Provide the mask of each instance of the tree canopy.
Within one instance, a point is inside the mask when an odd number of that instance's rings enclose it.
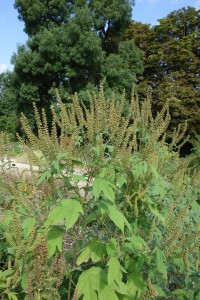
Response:
[[[187,7],[170,13],[167,17],[159,20],[159,25],[152,27],[150,25],[134,22],[129,26],[125,32],[125,38],[134,40],[136,45],[142,50],[145,60],[144,68],[145,68],[143,76],[138,86],[138,89],[142,94],[149,86],[152,90],[153,98],[155,110],[159,106],[163,104],[167,97],[171,97],[171,113],[176,124],[184,120],[188,120],[188,132],[192,135],[200,130],[200,122],[199,118],[200,112],[200,78],[199,74],[200,60],[200,49],[199,45],[200,35],[200,10],[191,7]]]
[[[67,1],[63,0],[39,0],[33,1],[23,0],[15,0],[15,7],[18,11],[20,20],[24,21],[25,31],[29,37],[26,45],[18,46],[18,52],[12,58],[15,73],[14,84],[16,88],[16,97],[19,103],[19,110],[26,110],[27,105],[33,101],[40,101],[41,105],[49,104],[52,99],[50,91],[52,86],[58,87],[62,87],[65,97],[85,89],[88,85],[96,87],[103,78],[107,77],[107,85],[117,91],[121,91],[125,87],[130,94],[132,85],[137,79],[137,75],[142,74],[143,70],[142,56],[133,41],[123,41],[123,32],[130,22],[131,18],[134,1],[124,0],[101,1],[97,0],[88,1],[84,0]],[[124,84],[119,84],[121,81],[120,76],[123,76],[123,80]]]

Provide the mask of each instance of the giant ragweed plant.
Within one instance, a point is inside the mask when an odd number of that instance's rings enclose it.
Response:
[[[127,116],[124,112],[125,99],[123,94],[121,102],[116,102],[114,98],[105,100],[102,87],[98,95],[89,96],[89,107],[79,102],[76,94],[71,108],[67,109],[58,96],[59,112],[52,111],[52,130],[48,128],[44,110],[41,118],[35,106],[35,112],[38,134],[31,132],[26,116],[22,115],[22,125],[27,137],[26,143],[20,138],[33,164],[35,149],[42,152],[46,165],[46,169],[33,174],[31,183],[28,187],[26,180],[12,184],[8,194],[12,199],[10,207],[4,210],[4,216],[0,226],[4,233],[4,240],[8,258],[0,275],[1,284],[0,295],[13,299],[82,299],[87,300],[128,299],[199,299],[200,292],[199,279],[199,250],[200,232],[199,223],[200,219],[199,208],[199,172],[190,166],[190,159],[180,158],[178,152],[174,152],[184,141],[185,128],[175,130],[170,145],[165,142],[165,135],[170,119],[168,101],[156,118],[152,116],[150,98],[140,104],[136,96],[132,96]]]

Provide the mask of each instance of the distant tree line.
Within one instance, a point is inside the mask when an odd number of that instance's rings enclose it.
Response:
[[[15,0],[15,7],[19,14],[19,19],[24,22],[24,29],[28,36],[26,44],[18,47],[17,53],[13,55],[12,60],[14,71],[0,74],[0,130],[15,131],[18,127],[19,114],[22,110],[33,121],[32,102],[36,102],[39,108],[43,107],[47,109],[55,103],[54,87],[59,88],[63,101],[70,105],[74,93],[78,92],[82,101],[87,101],[86,90],[94,91],[98,88],[100,81],[104,79],[104,87],[106,92],[114,91],[116,95],[125,89],[128,96],[130,96],[133,84],[141,99],[145,98],[147,93],[151,92],[154,111],[161,107],[169,96],[171,100],[171,113],[174,120],[173,125],[188,119],[188,132],[193,136],[200,131],[200,71],[200,10],[190,7],[180,9],[171,13],[165,18],[159,20],[159,25],[152,26],[131,20],[134,1],[126,0],[76,0],[72,1],[60,0]]]

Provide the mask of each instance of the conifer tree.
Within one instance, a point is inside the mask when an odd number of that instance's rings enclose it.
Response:
[[[40,107],[48,106],[54,99],[51,94],[51,87],[62,87],[62,97],[65,99],[74,93],[84,90],[90,85],[94,90],[103,78],[107,77],[107,83],[108,87],[113,88],[117,91],[121,91],[125,87],[129,93],[133,84],[137,79],[137,75],[143,73],[143,65],[140,53],[134,42],[122,42],[124,29],[130,23],[134,1],[130,0],[114,0],[110,1],[90,0],[92,1],[80,0],[69,1],[61,0],[38,0],[34,1],[22,0],[15,0],[15,7],[18,11],[20,20],[24,22],[24,30],[28,35],[28,39],[26,45],[19,46],[17,54],[13,56],[12,61],[14,65],[14,79],[13,84],[15,88],[19,111],[23,111],[30,110],[30,104],[34,101],[38,102]],[[124,84],[118,85],[120,76],[123,76]],[[113,68],[112,74],[108,68]]]

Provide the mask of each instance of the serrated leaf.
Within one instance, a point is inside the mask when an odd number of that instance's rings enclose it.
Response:
[[[114,203],[115,199],[115,195],[113,190],[114,186],[112,183],[104,178],[100,177],[98,177],[94,179],[93,186],[93,193],[96,199],[97,198],[100,196],[101,192],[103,192],[104,196],[109,200]]]
[[[28,218],[24,220],[22,224],[22,228],[24,232],[24,237],[27,238],[29,236],[33,229],[35,224],[35,219],[34,217],[32,218]]]
[[[113,189],[110,187],[112,186],[106,185],[103,187],[103,193],[107,199],[114,203],[115,201],[115,195]]]
[[[79,265],[84,262],[87,262],[90,258],[93,262],[97,262],[99,261],[103,258],[106,253],[106,246],[103,242],[96,240],[92,240],[87,246],[81,253],[77,260],[77,264]]]
[[[126,224],[129,229],[131,230],[131,228],[127,220],[124,215],[123,215],[121,211],[119,211],[117,207],[111,203],[109,202],[104,201],[100,201],[99,204],[99,206],[103,214],[106,213],[107,213],[109,217],[118,228],[123,232],[124,230],[124,225]]]
[[[164,279],[167,280],[167,269],[164,263],[164,257],[162,251],[158,248],[156,248],[157,265],[157,268],[159,272],[163,274]]]
[[[63,207],[59,205],[59,206],[56,207],[51,210],[49,214],[45,223],[45,226],[54,225],[58,224],[59,223],[64,220],[66,216],[66,212],[63,208]]]
[[[88,270],[84,271],[80,276],[77,284],[78,296],[78,300],[81,296],[84,297],[80,299],[87,300],[106,300],[111,299],[116,300],[118,299],[115,293],[112,289],[112,288],[107,285],[107,278],[106,271],[105,271],[98,267],[93,267]]]
[[[81,213],[83,214],[83,210],[81,205],[80,202],[74,199],[65,199],[61,201],[61,206],[63,210],[64,210],[66,214],[65,219],[66,217],[66,228],[67,230],[73,226],[75,224],[79,217],[80,212]]]
[[[49,257],[53,256],[57,248],[61,253],[62,249],[63,235],[64,232],[62,231],[64,230],[59,227],[54,226],[48,231],[47,235],[47,239],[48,251]]]
[[[82,264],[84,262],[88,262],[88,259],[89,261],[91,255],[90,250],[87,246],[86,248],[82,250],[81,254],[78,256],[77,260],[77,264],[78,266]]]
[[[124,249],[128,249],[130,247],[129,251],[130,250],[142,250],[146,247],[146,243],[140,236],[132,235],[134,236],[128,237],[125,239],[129,241],[132,243],[125,243],[124,248]]]
[[[156,179],[159,177],[157,170],[153,165],[150,165],[150,166],[152,173]]]
[[[38,186],[39,185],[46,179],[48,180],[51,176],[51,170],[48,170],[46,171],[40,175],[39,179],[38,180],[36,185]]]
[[[81,212],[83,215],[83,210],[81,205],[80,202],[74,199],[68,198],[70,199],[65,199],[61,201],[59,205],[55,208],[53,208],[49,214],[47,219],[45,223],[46,226],[53,225],[55,225],[59,223],[64,220],[66,221],[66,229],[68,229],[72,227],[76,222]]]
[[[17,295],[16,297],[16,293],[12,292],[7,292],[7,297],[8,295],[9,300],[18,300]]]
[[[116,253],[117,249],[117,241],[115,239],[111,239],[107,245],[106,244],[106,249],[108,256],[112,256]]]
[[[100,288],[101,276],[101,268],[97,267],[93,267],[83,272],[79,277],[77,285],[78,294],[78,298],[81,298],[79,297],[83,296],[83,300],[98,300],[97,296],[97,292],[98,292]]]
[[[120,299],[116,296],[115,292],[109,287],[110,286],[104,285],[103,289],[102,287],[99,293],[98,292],[98,296],[99,300],[107,300],[109,299],[116,300]]]
[[[120,264],[117,258],[115,257],[111,257],[107,264],[108,268],[108,285],[109,285],[117,278],[119,273],[121,273],[122,275],[121,268]]]
[[[148,205],[148,206],[153,215],[157,217],[159,221],[160,220],[164,225],[165,223],[165,219],[163,215],[158,211],[158,209],[149,204]]]
[[[130,296],[135,297],[137,293],[137,296],[141,297],[143,293],[145,288],[145,284],[143,279],[140,273],[134,272],[130,274],[129,273],[127,283],[126,285],[128,293]]]

